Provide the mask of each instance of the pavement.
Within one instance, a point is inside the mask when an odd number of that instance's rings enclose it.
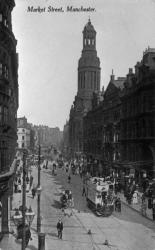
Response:
[[[122,193],[118,193],[118,195],[120,198],[123,204],[124,204],[132,209],[137,212],[141,214],[141,200],[139,200],[137,204],[128,204],[128,202],[127,202],[123,192]],[[141,215],[145,217],[148,219],[153,221],[152,213],[152,209],[148,209],[148,199],[146,199],[147,203],[146,215],[144,216],[145,215]]]
[[[0,243],[0,250],[21,250],[21,243],[22,243],[20,239],[18,241],[16,238],[17,234],[16,227],[13,222],[12,217],[15,213],[15,208],[19,208],[20,205],[22,205],[22,193],[14,193],[13,197],[12,206],[12,210],[10,211],[10,215],[9,226],[10,224],[9,231],[10,233],[3,236],[3,238]],[[38,242],[37,223],[37,200],[36,196],[33,200],[31,193],[31,189],[28,190],[30,191],[26,193],[26,207],[28,207],[29,209],[30,205],[32,209],[35,213],[35,216],[31,226],[31,235],[32,239],[29,243],[26,249],[34,250],[38,250]],[[33,182],[36,187],[37,185],[37,175],[34,176],[34,180]],[[45,243],[46,250],[48,250],[48,248]]]

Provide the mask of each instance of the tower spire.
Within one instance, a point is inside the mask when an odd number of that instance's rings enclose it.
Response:
[[[114,74],[114,70],[112,68],[111,80],[112,81],[114,81],[115,77]]]

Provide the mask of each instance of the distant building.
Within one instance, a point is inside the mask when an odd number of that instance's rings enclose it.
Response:
[[[8,233],[9,229],[8,220],[9,222],[9,207],[10,201],[12,194],[12,182],[13,176],[15,172],[15,162],[14,160],[16,152],[17,142],[17,120],[18,98],[18,55],[16,52],[16,48],[17,42],[13,33],[12,28],[11,13],[15,5],[14,0],[1,0],[0,3],[0,200],[2,204],[1,229],[2,233]]]
[[[29,149],[30,147],[30,129],[24,128],[18,128],[18,149],[20,149],[24,148]]]
[[[34,132],[35,130],[36,138],[36,144],[40,144],[43,147],[50,147],[52,145],[58,148],[60,147],[60,145],[62,138],[63,134],[62,133],[58,127],[54,128],[51,128],[47,126],[39,125],[40,126],[34,125],[33,128]]]
[[[97,56],[96,45],[96,32],[90,20],[85,26],[83,32],[83,48],[81,57],[78,64],[78,91],[70,111],[69,124],[69,139],[71,156],[78,157],[83,151],[83,117],[92,107],[92,103],[93,93],[96,92],[96,93],[100,91],[100,61]]]
[[[62,151],[64,152],[62,152],[64,156],[68,158],[70,155],[69,140],[69,123],[68,120],[64,126],[63,133],[62,147]]]
[[[20,118],[18,118],[17,121],[17,131],[18,139],[17,141],[18,145],[18,149],[22,149],[24,148],[28,150],[30,150],[30,148],[31,142],[30,144],[31,139],[30,134],[31,136],[31,128],[30,124],[27,123],[27,119],[24,117]]]

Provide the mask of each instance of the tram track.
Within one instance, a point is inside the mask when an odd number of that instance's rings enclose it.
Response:
[[[77,182],[74,178],[74,176],[73,176],[70,184],[65,183],[65,181],[67,178],[67,176],[65,172],[64,173],[64,174],[62,184],[63,187],[67,187],[66,186],[72,190],[74,196],[79,198],[81,196],[78,194],[81,194],[82,184],[81,180]],[[131,230],[131,229],[128,224],[124,224],[119,218],[116,218],[114,214],[110,216],[112,217],[112,219],[116,224],[118,228],[123,228],[123,231],[125,234],[131,236],[129,237],[135,239],[135,232]],[[106,228],[100,227],[97,222],[98,219],[93,218],[93,216],[91,217],[92,223],[92,225],[96,226],[96,227],[101,234],[105,236],[103,237],[108,240],[108,233],[106,233]],[[98,250],[103,249],[103,247],[98,245],[98,243],[94,240],[93,233],[89,235],[93,249]],[[88,233],[88,230],[84,223],[75,211],[72,210],[72,212],[79,223],[86,233]],[[118,246],[112,245],[112,242],[108,243],[110,244],[109,248],[119,250]],[[139,242],[142,242],[142,238],[140,234],[138,234],[137,237],[136,241]],[[88,208],[90,213],[94,215],[95,216],[92,210]],[[125,249],[130,249],[131,246],[129,247],[126,246]],[[149,247],[147,243],[146,244],[146,248],[147,246]],[[61,179],[58,180],[61,182]],[[64,178],[65,175],[66,178]],[[84,210],[83,207],[82,210]],[[119,239],[122,240],[121,238]],[[104,246],[104,241],[103,244]],[[105,245],[104,248],[105,250]],[[121,235],[119,236],[121,237]],[[138,243],[140,244],[142,243]]]

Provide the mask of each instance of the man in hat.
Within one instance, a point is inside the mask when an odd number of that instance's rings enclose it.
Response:
[[[61,220],[60,218],[57,224],[58,238],[61,239],[62,239],[62,238],[63,224]]]

